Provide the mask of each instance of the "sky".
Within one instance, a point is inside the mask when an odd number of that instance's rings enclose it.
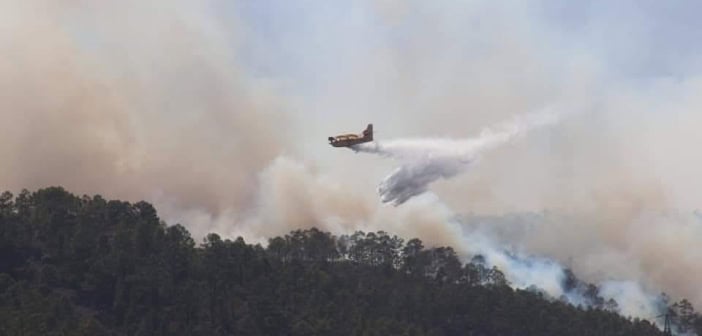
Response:
[[[701,142],[702,77],[700,3],[695,1],[398,1],[190,1],[184,0],[71,2],[0,0],[0,144],[0,187],[16,192],[59,184],[74,192],[155,203],[165,221],[184,223],[198,240],[209,232],[256,241],[312,225],[340,234],[358,230],[386,230],[409,238],[418,236],[429,245],[451,244],[467,256],[471,249],[462,237],[477,230],[499,244],[530,254],[553,258],[590,281],[635,279],[652,291],[663,290],[702,306],[700,259],[702,255],[702,223],[697,215],[702,199],[702,155],[694,146]],[[325,138],[338,133],[359,132],[372,121],[379,141],[403,139],[473,139],[488,127],[547,110],[563,116],[558,124],[537,130],[484,153],[467,172],[431,184],[428,192],[397,207],[382,204],[375,189],[398,164],[391,159],[329,147]],[[464,224],[460,217],[481,218]]]

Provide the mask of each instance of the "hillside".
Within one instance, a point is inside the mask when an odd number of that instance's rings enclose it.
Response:
[[[14,196],[8,192],[0,195],[0,335],[594,335],[663,335],[661,331],[646,321],[626,319],[606,309],[617,303],[600,300],[594,287],[592,300],[601,304],[588,308],[574,307],[535,291],[513,290],[500,270],[486,268],[478,255],[469,264],[462,264],[451,247],[425,248],[419,238],[407,240],[381,232],[336,236],[314,229],[294,231],[282,237],[271,238],[267,246],[248,244],[241,238],[229,240],[212,233],[199,245],[182,225],[166,225],[160,220],[154,207],[145,202],[131,203],[88,196],[78,197],[60,188],[53,187]],[[684,328],[702,331],[702,320],[686,300],[675,305],[673,310]]]

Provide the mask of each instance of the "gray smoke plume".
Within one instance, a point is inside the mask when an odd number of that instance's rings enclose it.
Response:
[[[559,118],[557,114],[552,112],[541,112],[518,117],[511,121],[489,128],[483,129],[479,136],[474,138],[458,140],[446,139],[404,139],[374,142],[352,146],[355,151],[375,154],[394,158],[402,164],[397,168],[378,185],[378,192],[383,203],[390,203],[396,206],[404,203],[411,198],[427,191],[429,184],[440,179],[448,179],[464,171],[479,158],[481,154],[491,149],[504,144],[516,137],[522,135],[535,128],[556,123]]]
[[[661,324],[657,317],[666,311],[662,301],[662,297],[650,288],[645,288],[634,279],[614,279],[606,280],[596,283],[597,291],[593,293],[582,283],[569,283],[568,275],[565,266],[550,258],[530,254],[524,251],[520,251],[517,247],[498,243],[488,227],[482,226],[484,219],[473,218],[461,223],[464,231],[462,235],[463,245],[468,248],[464,252],[468,255],[481,255],[486,266],[491,267],[495,266],[502,270],[513,288],[532,290],[541,292],[553,299],[558,299],[576,306],[604,308],[618,313],[626,317],[635,317],[652,321]],[[593,294],[602,298],[604,302],[594,302]],[[608,305],[609,300],[613,300],[612,305]],[[527,216],[523,220],[530,221]]]

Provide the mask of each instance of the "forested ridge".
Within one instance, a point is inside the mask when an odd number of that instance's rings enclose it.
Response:
[[[590,307],[575,307],[555,298],[548,298],[537,290],[512,290],[500,269],[485,267],[480,256],[463,265],[451,247],[425,248],[419,238],[407,240],[382,232],[357,232],[352,235],[335,236],[315,229],[298,230],[281,237],[272,237],[266,247],[247,243],[241,238],[227,240],[212,232],[198,245],[182,225],[167,225],[159,219],[153,206],[145,202],[132,203],[106,200],[99,196],[76,196],[57,186],[32,192],[24,191],[15,196],[7,191],[0,196],[0,335],[594,335],[664,335],[648,321],[624,318],[611,311],[616,302],[605,302],[590,284]],[[671,305],[671,312],[684,330],[702,332],[702,319],[685,300]],[[580,282],[571,274],[569,282]]]

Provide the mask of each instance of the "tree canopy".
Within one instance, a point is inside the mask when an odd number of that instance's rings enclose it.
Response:
[[[168,225],[160,220],[153,206],[145,202],[132,203],[87,196],[77,197],[58,186],[32,192],[24,191],[15,196],[7,191],[0,196],[0,335],[533,335],[663,335],[659,329],[646,320],[626,319],[607,309],[605,302],[585,308],[573,306],[535,291],[511,289],[500,269],[486,267],[479,256],[464,265],[451,247],[426,248],[418,237],[407,240],[381,231],[338,236],[314,228],[295,230],[283,236],[270,238],[266,247],[247,243],[240,237],[231,241],[211,232],[199,245],[182,225]],[[702,331],[702,319],[687,300],[670,305],[685,331]],[[592,288],[593,302],[597,302],[597,288]]]

